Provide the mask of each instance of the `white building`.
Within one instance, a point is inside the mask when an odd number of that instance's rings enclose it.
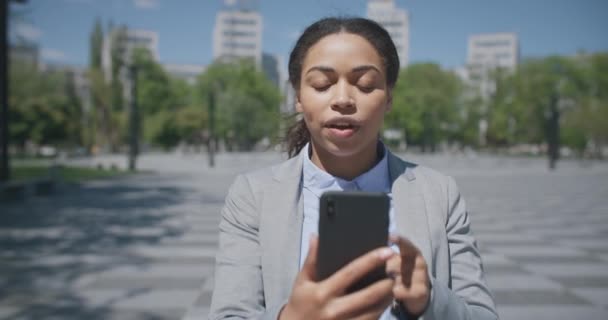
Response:
[[[516,33],[489,33],[483,34],[471,35],[468,40],[466,79],[473,87],[478,88],[482,97],[486,98],[493,93],[495,85],[491,78],[491,72],[499,67],[509,71],[514,71],[519,61],[519,45]]]
[[[394,0],[369,0],[367,6],[367,17],[383,26],[389,33],[397,49],[401,67],[407,66],[409,62],[409,16],[407,11],[396,6]]]
[[[492,76],[492,72],[499,68],[503,69],[509,72],[513,72],[517,66],[519,61],[519,47],[517,35],[514,33],[489,33],[472,35],[468,38],[467,60],[466,68],[462,68],[456,73],[474,90],[468,94],[479,95],[485,102],[493,95],[496,89],[496,84]],[[486,136],[488,125],[486,117],[487,105],[483,104],[482,117],[479,123],[479,145],[486,145]]]
[[[122,41],[120,50],[124,59],[131,53],[134,48],[146,48],[151,54],[155,61],[159,61],[159,51],[158,49],[159,37],[157,32],[147,30],[125,29],[125,40]],[[107,80],[111,77],[112,63],[112,47],[119,42],[117,39],[118,33],[124,29],[116,28],[104,37],[102,52],[102,67]]]
[[[205,72],[206,67],[201,65],[183,64],[164,64],[163,66],[165,71],[173,77],[185,80],[188,84],[192,85],[195,84],[197,79],[199,75]]]
[[[223,59],[227,60],[249,58],[253,60],[256,66],[260,67],[262,63],[262,36],[263,20],[261,14],[256,10],[255,5],[250,5],[250,1],[234,1],[225,1],[225,6],[216,16],[216,21],[213,36],[213,55],[214,59]]]

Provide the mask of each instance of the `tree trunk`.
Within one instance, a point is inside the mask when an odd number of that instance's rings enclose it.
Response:
[[[559,158],[560,140],[560,130],[559,125],[560,113],[557,107],[558,100],[555,96],[551,99],[550,112],[548,119],[547,128],[547,140],[549,164],[549,169],[554,170],[556,167],[556,163]]]

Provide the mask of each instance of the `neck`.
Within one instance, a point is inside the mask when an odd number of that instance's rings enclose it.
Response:
[[[378,142],[377,142],[359,153],[347,156],[337,156],[328,152],[322,148],[316,146],[312,141],[311,146],[312,152],[311,161],[321,169],[334,176],[350,181],[369,170],[378,162],[379,158],[377,150]]]

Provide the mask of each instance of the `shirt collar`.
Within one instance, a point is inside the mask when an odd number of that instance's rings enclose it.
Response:
[[[388,193],[390,190],[390,181],[388,169],[387,152],[383,143],[379,141],[378,148],[378,152],[382,154],[381,160],[372,168],[350,181],[332,175],[321,169],[311,161],[309,156],[310,152],[310,142],[305,146],[300,153],[303,163],[303,186],[308,189],[319,195],[322,192],[330,189],[335,190],[357,190],[371,192],[383,192]]]

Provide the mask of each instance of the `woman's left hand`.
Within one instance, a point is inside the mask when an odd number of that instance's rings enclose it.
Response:
[[[410,240],[394,235],[390,235],[390,241],[399,247],[400,254],[393,257],[387,261],[386,267],[387,274],[395,279],[393,290],[394,298],[404,306],[409,314],[416,316],[420,316],[426,309],[429,302],[431,288],[427,268],[427,263],[418,248]]]

